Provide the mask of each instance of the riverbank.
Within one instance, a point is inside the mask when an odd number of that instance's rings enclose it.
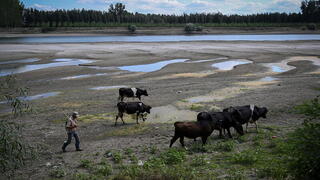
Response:
[[[69,27],[47,28],[16,28],[12,29],[0,28],[0,37],[5,37],[40,36],[66,36],[99,35],[176,35],[195,34],[200,35],[223,34],[319,34],[320,32],[319,30],[308,30],[305,26],[287,27],[203,27],[202,31],[195,31],[191,33],[186,33],[183,26],[181,27],[140,27],[138,26],[136,32],[132,33],[128,31],[127,27]]]

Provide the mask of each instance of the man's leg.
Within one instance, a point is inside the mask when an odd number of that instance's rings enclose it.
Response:
[[[68,137],[67,141],[65,141],[62,147],[63,152],[66,152],[66,150],[65,150],[67,146],[71,143],[72,137],[72,133],[68,132],[70,133],[67,133]]]
[[[75,146],[77,151],[81,151],[83,149],[80,149],[80,141],[78,136],[76,132],[74,132],[73,135],[75,139],[76,143],[75,141]]]

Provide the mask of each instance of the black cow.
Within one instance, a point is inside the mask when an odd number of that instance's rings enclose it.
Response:
[[[227,129],[228,135],[231,139],[232,137],[232,136],[230,132],[230,128],[233,127],[240,135],[244,135],[242,125],[236,120],[241,119],[241,116],[239,112],[239,111],[235,110],[231,112],[203,112],[199,113],[197,117],[197,121],[203,121],[207,120],[212,121],[217,124],[215,129],[218,130],[219,130],[219,136],[222,137],[222,130]]]
[[[141,96],[144,95],[144,96],[148,96],[147,90],[145,90],[138,88],[120,88],[119,90],[119,94],[118,101],[123,101],[124,97],[134,97],[132,98],[137,97],[141,102]]]
[[[205,145],[208,138],[216,127],[213,127],[218,123],[212,122],[214,121],[202,120],[204,121],[190,122],[175,122],[174,124],[175,130],[174,135],[171,140],[170,142],[170,146],[168,147],[171,147],[175,141],[179,138],[180,138],[180,142],[183,147],[184,147],[184,137],[190,138],[194,139],[198,137],[201,137],[203,145]]]
[[[258,131],[257,120],[261,117],[266,118],[266,113],[267,115],[268,109],[265,107],[260,107],[253,105],[244,105],[246,106],[242,106],[230,107],[223,110],[225,112],[230,112],[236,110],[240,112],[241,119],[240,117],[237,121],[242,124],[246,124],[246,133],[247,131],[249,121],[250,123],[254,123],[256,127],[256,131]]]
[[[150,111],[152,107],[144,104],[145,103],[139,102],[120,102],[117,104],[118,110],[118,115],[116,116],[115,127],[117,124],[117,119],[120,117],[124,125],[125,123],[123,119],[123,115],[124,113],[131,114],[135,114],[135,112],[137,116],[136,119],[136,123],[139,124],[138,119],[141,114],[141,118],[142,116],[143,121],[145,121],[145,119],[143,116],[144,113],[149,113],[150,115]]]

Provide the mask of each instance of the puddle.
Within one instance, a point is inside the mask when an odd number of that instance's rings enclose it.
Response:
[[[51,61],[55,61],[52,63],[43,64],[27,65],[21,66],[16,68],[8,69],[0,69],[0,76],[6,76],[6,75],[22,73],[31,71],[49,68],[55,67],[68,66],[72,66],[82,64],[86,64],[90,63],[95,62],[94,60],[80,59],[70,59],[65,58],[61,59],[55,59]]]
[[[259,81],[263,81],[267,82],[271,81],[275,81],[279,80],[279,78],[275,78],[270,76],[266,76],[266,77],[260,79]]]
[[[61,78],[61,80],[68,80],[77,79],[86,78],[98,76],[104,76],[108,74],[106,73],[98,73],[96,74],[86,74],[80,75],[72,76]]]
[[[85,67],[98,70],[114,70],[117,68],[115,67],[109,67],[95,66],[85,66]]]
[[[40,59],[38,58],[27,58],[29,59],[14,60],[8,61],[0,62],[0,64],[6,64],[21,63],[30,63],[40,61]]]
[[[263,65],[266,67],[270,68],[271,71],[277,73],[281,73],[289,71],[296,68],[296,67],[288,65],[288,63],[298,61],[309,61],[313,62],[314,65],[319,66],[320,66],[320,58],[319,58],[315,56],[294,56],[277,63],[264,63]]]
[[[101,86],[90,88],[92,90],[105,90],[114,89],[128,87],[128,86],[123,85],[119,85],[117,86]]]
[[[149,123],[172,123],[178,121],[196,121],[197,112],[192,111],[188,110],[180,110],[176,108],[176,107],[172,105],[167,105],[169,106],[165,106],[155,107],[151,109],[151,114],[148,115],[147,118],[146,122]]]
[[[223,57],[219,57],[221,58],[217,58],[211,59],[203,60],[189,61],[185,63],[196,63],[209,62],[219,60],[226,60],[229,58]]]
[[[175,63],[179,63],[184,62],[190,59],[172,59],[174,60],[170,60],[162,61],[150,64],[134,65],[126,66],[122,66],[118,67],[119,69],[128,71],[133,72],[151,72],[159,70],[167,65]]]
[[[218,63],[212,64],[212,67],[218,68],[220,70],[232,70],[235,66],[239,65],[252,63],[253,62],[248,60],[242,59],[237,59],[239,60],[234,60],[226,61]]]
[[[17,98],[24,101],[30,101],[40,99],[46,98],[58,95],[59,94],[61,93],[59,92],[47,92],[49,93],[45,93],[32,96],[21,97]],[[4,104],[8,102],[6,101],[1,101],[0,104]]]

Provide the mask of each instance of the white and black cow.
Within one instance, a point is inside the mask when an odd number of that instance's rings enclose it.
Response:
[[[259,107],[251,104],[251,105],[240,106],[232,107],[227,108],[222,111],[227,112],[232,112],[230,111],[238,110],[240,113],[241,118],[238,119],[238,123],[239,122],[242,124],[246,124],[246,133],[247,131],[249,121],[250,123],[254,123],[256,127],[256,131],[258,131],[257,121],[260,117],[265,118],[268,111],[269,110],[265,107]]]
[[[117,119],[120,117],[124,125],[125,123],[123,119],[123,115],[124,113],[131,114],[135,114],[135,112],[137,116],[136,119],[136,123],[139,124],[138,119],[141,114],[141,118],[142,116],[143,121],[145,121],[145,119],[143,116],[144,113],[149,113],[150,115],[150,109],[151,111],[152,107],[144,104],[145,103],[139,102],[120,102],[117,104],[118,110],[118,115],[116,116],[115,127],[117,124]]]
[[[119,94],[118,101],[123,101],[124,97],[134,97],[132,98],[136,97],[137,98],[141,101],[141,96],[144,95],[144,96],[148,96],[147,90],[145,90],[138,88],[120,88],[119,90]]]

